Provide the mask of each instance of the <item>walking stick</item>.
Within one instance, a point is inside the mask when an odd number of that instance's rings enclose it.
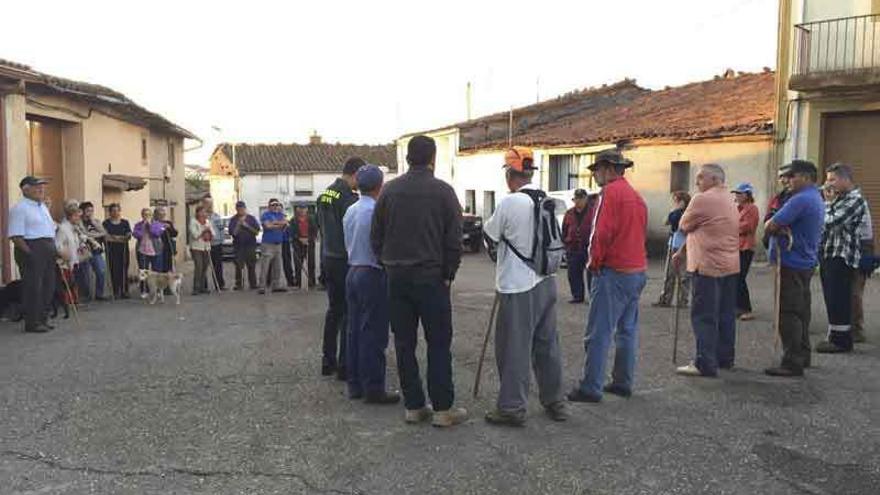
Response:
[[[82,329],[80,321],[78,315],[78,311],[76,303],[74,299],[73,292],[64,274],[63,270],[60,265],[56,263],[56,268],[58,269],[60,277],[64,286],[67,296],[69,299],[71,308],[77,328]],[[72,267],[71,270],[72,273]]]
[[[217,280],[215,269],[213,262],[213,257],[212,259],[210,248],[206,252],[208,256],[209,266],[209,271],[211,275],[211,279],[214,287],[215,293],[220,294],[220,289],[219,284]],[[222,264],[221,267],[222,270]]]
[[[111,299],[115,301],[116,297],[115,289],[113,280],[114,276],[113,266],[111,262],[110,247],[111,241],[107,240],[105,243],[105,247],[104,252],[106,262],[107,270],[106,284],[105,291],[109,286],[109,291],[111,295]]]
[[[482,369],[486,353],[489,340],[499,304],[500,297],[500,293],[496,292],[490,315],[489,321],[478,363],[473,390],[473,397],[478,398]]]
[[[674,320],[673,324],[674,332],[674,336],[672,360],[673,364],[677,364],[677,351],[679,331],[680,313],[681,283],[681,277],[677,269],[674,276],[675,280],[673,291],[673,297],[675,298],[673,316]]]

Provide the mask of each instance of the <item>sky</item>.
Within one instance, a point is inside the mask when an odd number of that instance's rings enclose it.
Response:
[[[108,86],[199,135],[204,145],[186,154],[187,164],[204,165],[217,142],[305,143],[314,130],[327,142],[389,143],[402,134],[449,125],[467,118],[466,86],[472,83],[472,113],[474,117],[548,99],[573,90],[633,78],[644,87],[656,89],[711,78],[728,68],[753,72],[775,65],[778,0],[539,0],[452,0],[428,2],[384,0],[240,1],[153,0],[149,1],[45,0],[41,2],[6,2],[0,22],[0,58],[25,63],[42,72]]]

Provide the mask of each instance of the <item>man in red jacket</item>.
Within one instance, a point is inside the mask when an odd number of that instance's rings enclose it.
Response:
[[[625,158],[616,150],[607,150],[598,154],[594,164],[589,167],[602,190],[598,202],[590,240],[588,269],[593,272],[593,295],[586,328],[584,377],[568,397],[572,402],[600,402],[603,391],[624,397],[631,396],[638,341],[638,312],[640,295],[646,284],[647,257],[645,246],[647,209],[644,201],[623,176],[626,169],[632,166],[633,162]],[[611,382],[603,388],[606,358],[613,334],[616,350]]]
[[[574,206],[564,214],[562,229],[563,238],[566,249],[566,257],[568,265],[568,279],[572,296],[570,303],[574,304],[583,303],[585,299],[584,272],[586,267],[587,257],[587,250],[592,224],[591,210],[595,200],[589,197],[585,189],[577,189],[574,193]]]

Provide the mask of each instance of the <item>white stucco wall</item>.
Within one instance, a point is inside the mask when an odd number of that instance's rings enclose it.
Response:
[[[793,0],[793,12],[797,17],[802,1],[804,4],[804,14],[803,21],[794,20],[797,22],[809,22],[872,14],[873,12],[872,0]]]
[[[265,207],[270,199],[276,198],[282,202],[288,211],[292,211],[292,204],[299,202],[315,202],[318,195],[338,178],[339,174],[331,174],[320,173],[316,174],[307,174],[313,177],[312,181],[313,187],[312,194],[308,196],[298,196],[294,194],[295,174],[246,174],[241,177],[241,199],[246,202],[251,213],[258,213],[261,207]],[[277,176],[277,187],[272,190],[263,190],[263,175]],[[392,173],[385,173],[386,182],[397,176]]]

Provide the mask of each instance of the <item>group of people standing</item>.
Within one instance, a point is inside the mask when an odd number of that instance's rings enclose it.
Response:
[[[316,286],[315,263],[315,248],[317,229],[314,217],[305,205],[297,205],[293,215],[289,220],[279,199],[271,198],[259,219],[250,214],[245,201],[238,201],[235,206],[236,214],[229,219],[226,229],[232,238],[235,261],[235,279],[233,290],[245,290],[245,273],[248,288],[263,294],[268,290],[272,292],[287,292],[280,281],[283,272],[288,288],[303,287],[304,282],[310,287]],[[208,207],[201,210],[197,209],[195,219],[191,226],[191,234],[194,239],[201,239],[199,255],[194,250],[194,259],[200,256],[196,271],[200,279],[194,282],[196,287],[204,287],[209,264],[213,262],[216,283],[220,290],[226,290],[226,285],[222,273],[222,219],[218,216],[210,217]],[[258,249],[260,262],[259,281],[257,273]],[[302,281],[305,270],[306,280]]]
[[[864,341],[862,298],[865,280],[878,266],[873,251],[873,228],[868,204],[855,184],[851,166],[839,163],[828,166],[822,192],[817,185],[818,171],[813,162],[794,160],[779,170],[780,192],[772,198],[764,218],[765,244],[769,251],[770,262],[776,271],[778,286],[775,307],[783,353],[780,365],[767,368],[766,373],[773,376],[801,376],[810,365],[813,348],[810,343],[811,297],[810,281],[819,267],[829,324],[826,339],[814,347],[818,353],[844,353],[852,351],[854,342]],[[698,193],[691,199],[684,193],[674,193],[677,208],[669,215],[670,235],[670,254],[664,287],[658,306],[671,305],[671,288],[687,280],[692,286],[691,318],[696,340],[696,355],[693,362],[678,369],[678,373],[690,376],[716,376],[719,369],[733,368],[735,361],[736,319],[746,321],[754,319],[747,278],[755,253],[760,214],[754,202],[753,187],[746,182],[731,190],[726,187],[724,169],[711,163],[702,167],[697,176]],[[679,298],[678,304],[688,306],[685,296]]]
[[[22,281],[25,330],[29,332],[45,332],[54,328],[48,321],[49,307],[58,290],[65,305],[78,304],[91,300],[106,301],[105,286],[108,280],[112,299],[125,299],[129,297],[130,239],[135,238],[136,258],[139,268],[165,272],[173,270],[177,231],[162,206],[142,209],[142,219],[132,227],[126,219],[122,218],[119,204],[108,205],[108,218],[102,222],[96,218],[94,204],[88,201],[66,200],[63,209],[63,217],[58,223],[52,217],[46,191],[47,180],[28,175],[20,181],[23,198],[10,210],[9,236],[15,246],[14,253]]]
[[[451,186],[433,176],[436,145],[430,137],[418,136],[409,141],[407,154],[408,172],[385,185],[382,170],[354,156],[344,164],[341,176],[318,197],[317,222],[321,237],[321,258],[329,305],[325,319],[321,373],[346,382],[349,398],[375,404],[398,404],[401,394],[387,390],[385,376],[385,354],[390,326],[393,333],[406,422],[415,423],[429,420],[437,427],[452,426],[466,420],[467,411],[456,407],[452,371],[452,322],[450,288],[460,264],[462,223],[461,207]],[[419,323],[424,329],[428,357],[426,397],[416,354]]]

